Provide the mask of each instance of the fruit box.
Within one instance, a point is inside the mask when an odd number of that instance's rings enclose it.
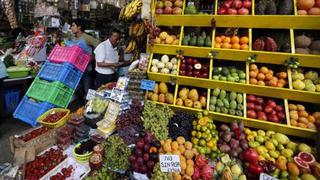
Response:
[[[45,133],[34,138],[26,142],[20,139],[19,138],[19,137],[31,132],[32,131],[36,129],[41,128],[41,126],[39,127],[29,129],[18,135],[14,135],[10,137],[9,136],[10,146],[11,151],[14,155],[14,161],[19,164],[31,161],[35,158],[36,155],[51,146],[56,143],[56,131],[55,129],[51,129]]]

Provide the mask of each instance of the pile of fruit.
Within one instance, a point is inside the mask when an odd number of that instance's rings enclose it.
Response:
[[[152,175],[151,180],[171,180],[171,175],[169,173],[163,172],[161,171],[160,167],[160,163],[157,163],[154,167]]]
[[[154,43],[156,44],[160,44],[175,45],[179,45],[179,38],[180,38],[178,33],[174,35],[175,34],[169,34],[168,32],[164,31],[163,31],[154,39]]]
[[[252,49],[258,51],[264,51],[277,52],[278,50],[278,45],[274,38],[270,37],[260,37],[262,38],[257,38],[254,42],[252,46]]]
[[[233,82],[246,83],[246,73],[242,70],[236,69],[238,68],[231,66],[233,67],[223,66],[213,67],[213,75],[212,79],[215,80],[228,81]]]
[[[182,45],[189,46],[193,46],[206,47],[210,47],[212,46],[211,35],[207,35],[205,31],[202,31],[201,35],[198,35],[194,33],[185,34],[182,41]]]
[[[67,113],[66,111],[52,111],[51,113],[46,116],[45,117],[42,121],[44,122],[51,123],[55,123],[63,118]]]
[[[155,58],[155,59],[152,60],[151,72],[157,73],[168,74],[177,75],[177,68],[178,60],[174,57],[170,59],[168,55],[163,55],[160,60]]]
[[[297,0],[298,15],[320,15],[320,0]]]
[[[193,158],[198,154],[197,150],[193,147],[193,144],[189,141],[185,141],[185,138],[180,136],[176,138],[176,141],[172,141],[171,139],[163,140],[161,142],[161,147],[159,151],[160,154],[168,154],[179,155],[180,159],[181,172],[173,173],[172,172],[172,177],[174,180],[177,179],[181,179],[188,178],[190,179],[194,172],[194,163]]]
[[[162,82],[158,84],[157,82],[155,85],[155,87],[153,92],[149,92],[147,96],[148,99],[152,101],[164,103],[171,104],[173,104],[173,100],[174,98],[173,94],[168,92],[168,87],[166,83]]]
[[[206,92],[202,92],[199,96],[198,90],[197,89],[193,89],[189,90],[189,89],[185,87],[181,89],[178,94],[178,98],[176,100],[176,105],[179,106],[183,106],[198,109],[204,109],[206,108],[207,100],[207,94]]]
[[[274,71],[264,66],[263,66],[259,69],[257,65],[255,64],[250,64],[249,70],[250,70],[249,74],[250,80],[250,84],[258,85],[263,86],[268,86],[284,88],[287,84],[287,73],[283,71],[280,72],[274,75]]]
[[[64,160],[67,156],[62,153],[64,152],[59,149],[55,149],[51,148],[40,156],[36,156],[35,160],[32,161],[27,163],[25,173],[25,179],[30,180],[35,179],[39,179],[46,174]]]
[[[219,4],[218,14],[221,15],[247,15],[251,13],[252,3],[250,0],[221,0]]]
[[[108,101],[106,101],[99,96],[96,96],[88,103],[91,110],[91,112],[103,114],[101,113],[104,113],[108,105]],[[87,109],[89,109],[88,107]]]
[[[258,15],[292,15],[294,10],[293,1],[291,0],[257,0],[259,1],[255,1],[255,14]]]
[[[302,69],[297,69],[299,70],[294,70],[292,73],[292,82],[293,88],[299,90],[304,90],[312,92],[320,92],[320,85],[319,76],[317,72],[315,71],[305,71]]]
[[[245,50],[249,50],[249,38],[246,36],[238,36],[236,35],[232,36],[228,36],[222,35],[220,36],[216,36],[215,39],[215,43],[214,47],[216,48],[231,49]]]
[[[220,152],[217,147],[217,142],[219,138],[218,132],[216,129],[216,125],[214,124],[212,119],[207,116],[207,112],[205,111],[203,115],[203,118],[201,112],[198,116],[200,117],[198,119],[193,121],[193,130],[191,133],[192,136],[191,141],[200,154],[204,154],[213,159],[217,157],[220,153]]]
[[[181,62],[180,66],[179,75],[183,76],[187,76],[199,78],[209,78],[209,62],[204,62],[194,58],[189,58],[185,59],[182,59]]]
[[[247,117],[250,118],[273,122],[278,123],[284,123],[286,119],[285,112],[283,104],[278,103],[273,99],[266,99],[261,97],[257,97],[253,95],[247,95]]]
[[[244,125],[241,121],[241,123],[240,123],[235,122],[231,123],[230,128],[228,125],[224,124],[221,125],[220,128],[218,146],[219,148],[222,153],[228,153],[231,157],[238,158],[241,154],[242,152],[248,148],[248,143],[246,139],[246,135],[244,133]]]
[[[312,54],[319,55],[320,53],[320,40],[315,40],[308,36],[303,34],[304,35],[296,36],[295,39],[295,53],[304,54]]]
[[[232,115],[241,116],[242,118],[244,109],[243,102],[244,100],[243,95],[242,93],[232,92],[228,92],[224,90],[218,89],[220,88],[215,88],[212,92],[210,99],[210,103],[209,110],[212,111],[220,113],[228,114]]]
[[[45,127],[42,127],[38,128],[29,132],[28,133],[21,136],[19,136],[19,140],[20,139],[26,142],[35,138],[47,132],[48,132],[49,128]]]
[[[180,136],[184,137],[187,141],[191,140],[191,135],[192,127],[193,127],[192,123],[195,118],[195,116],[194,114],[181,111],[177,111],[174,115],[170,120],[168,125],[169,133],[170,138],[175,139]]]
[[[135,144],[135,148],[134,153],[129,157],[130,165],[132,171],[137,172],[144,174],[147,174],[150,178],[153,171],[153,169],[155,165],[158,161],[158,150],[161,146],[160,142],[157,140],[151,135],[150,131],[146,131],[148,132],[142,132],[140,133],[140,137]]]
[[[54,175],[50,177],[50,180],[60,180],[65,179],[71,177],[72,172],[74,171],[74,167],[71,165],[70,165],[66,168],[62,168],[61,171]]]
[[[213,169],[209,164],[209,159],[206,158],[205,155],[202,154],[201,156],[200,154],[196,156],[194,166],[194,172],[192,178],[194,180],[202,179],[204,180],[208,180],[213,179]]]
[[[181,0],[157,0],[156,5],[156,14],[170,14],[181,15],[182,13],[183,1]]]
[[[306,111],[306,107],[300,104],[290,104],[288,105],[289,107],[290,123],[293,127],[294,126],[316,130],[316,124],[319,124],[320,120],[320,112],[315,112],[312,114]]]

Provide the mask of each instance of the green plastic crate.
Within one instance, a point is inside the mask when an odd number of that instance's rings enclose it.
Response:
[[[39,77],[36,77],[27,92],[27,96],[31,97],[37,100],[48,102],[60,107],[67,107],[71,99],[74,92],[74,91],[61,83],[57,81],[51,82],[39,79]]]

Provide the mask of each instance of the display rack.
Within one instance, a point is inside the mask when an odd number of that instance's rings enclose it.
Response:
[[[198,109],[183,107],[175,105],[179,87],[181,85],[189,86],[208,89],[207,110],[209,110],[210,91],[214,88],[220,88],[229,91],[234,91],[244,93],[244,97],[248,94],[283,99],[285,107],[286,117],[286,124],[282,124],[248,118],[246,115],[246,106],[244,112],[244,117],[235,116],[221,113],[213,112],[208,113],[216,120],[222,122],[243,121],[246,126],[261,129],[278,131],[290,135],[307,138],[315,138],[316,131],[309,129],[292,126],[290,124],[288,105],[288,100],[292,100],[309,103],[320,103],[320,92],[315,92],[303,91],[293,89],[290,69],[287,70],[289,84],[287,88],[281,88],[255,85],[249,84],[249,67],[248,58],[254,54],[256,57],[256,63],[273,64],[279,66],[285,66],[286,59],[295,58],[299,60],[300,67],[313,68],[320,68],[320,55],[314,55],[296,54],[294,40],[295,30],[320,30],[320,16],[309,15],[301,16],[297,15],[296,0],[293,0],[294,6],[294,15],[254,15],[255,0],[252,0],[252,15],[217,15],[218,3],[219,0],[215,0],[214,15],[184,15],[184,10],[187,2],[184,0],[183,10],[182,15],[155,15],[155,22],[157,26],[177,26],[181,27],[179,45],[173,45],[157,44],[148,47],[151,53],[151,56],[148,69],[148,78],[155,81],[172,83],[176,84],[173,105],[169,105],[170,107],[193,111],[202,111]],[[227,27],[248,28],[249,36],[249,50],[239,50],[214,48],[214,41],[216,30],[212,31],[212,47],[203,47],[185,46],[181,44],[185,26],[192,27],[211,27],[211,21],[213,18],[216,22],[216,27]],[[208,79],[179,76],[180,60],[178,63],[178,70],[176,75],[156,73],[150,71],[153,54],[159,54],[176,55],[178,50],[182,50],[184,56],[200,58],[206,58],[210,59],[210,73]],[[287,29],[290,33],[291,53],[256,51],[252,50],[252,34],[254,28],[275,29]],[[237,61],[246,64],[246,84],[215,80],[212,79],[212,74],[213,62],[220,59],[226,61]],[[153,3],[153,15],[155,12],[155,8],[156,0]],[[209,58],[209,53],[214,54],[214,58]],[[246,100],[243,104],[246,105]]]

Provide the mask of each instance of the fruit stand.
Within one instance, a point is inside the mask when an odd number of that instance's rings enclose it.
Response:
[[[300,12],[301,5],[297,8],[297,1],[293,1],[292,14],[286,15],[256,15],[255,5],[255,1],[252,2],[247,15],[222,14],[219,10],[225,1],[213,0],[214,7],[209,14],[198,13],[193,14],[185,10],[194,4],[184,0],[181,14],[176,12],[164,11],[159,13],[159,8],[166,9],[166,5],[155,1],[152,8],[155,16],[155,25],[161,29],[156,36],[161,40],[162,27],[171,26],[180,29],[180,33],[176,37],[179,41],[179,45],[173,44],[168,44],[166,37],[164,43],[159,43],[155,42],[149,49],[152,54],[149,62],[148,75],[149,79],[159,82],[175,83],[175,87],[173,104],[168,105],[177,108],[181,108],[193,111],[199,111],[204,110],[191,107],[178,106],[178,99],[181,86],[188,86],[192,89],[202,88],[207,91],[205,97],[207,101],[205,109],[210,111],[210,115],[213,119],[224,122],[243,121],[246,126],[256,128],[268,130],[273,130],[290,135],[308,138],[315,138],[316,130],[314,129],[298,127],[291,124],[289,105],[290,101],[296,101],[306,103],[320,103],[320,91],[297,88],[296,76],[297,72],[296,67],[309,70],[318,71],[314,68],[320,68],[319,60],[320,56],[315,54],[299,54],[302,52],[296,52],[300,45],[297,39],[300,35],[299,32],[320,29],[319,16],[315,15],[302,16],[297,14]],[[210,109],[210,97],[215,88],[219,88],[226,91],[233,91],[239,93],[243,93],[244,100],[244,104],[248,104],[247,99],[248,95],[261,96],[280,100],[284,108],[285,120],[283,123],[278,123],[269,121],[254,119],[247,113],[248,107],[244,106],[243,116],[238,116],[212,111]],[[219,29],[224,28],[222,27],[247,29],[248,48],[230,48],[217,46],[217,37],[221,36]],[[262,42],[267,47],[264,49],[258,48],[260,42],[255,42],[263,30],[266,32],[277,30],[285,31],[289,39],[289,43],[290,49],[285,52],[276,52],[281,48],[272,49],[275,42]],[[211,46],[207,47],[197,47],[198,44],[192,46],[185,43],[184,34],[189,27],[212,28]],[[241,82],[228,81],[215,78],[213,73],[218,61],[223,61],[222,65],[232,64],[241,67],[246,76],[245,81]],[[264,67],[283,73],[286,85],[274,86],[270,86],[263,81],[259,83],[250,80],[253,73],[250,73],[257,65],[260,70]],[[181,75],[181,64],[187,63],[188,59],[198,59],[201,58],[200,62],[206,61],[210,64],[208,77],[197,77],[193,74],[184,76]],[[177,56],[177,70],[170,74],[165,71],[154,71],[152,63],[154,59],[160,60],[161,55],[167,55],[171,58]],[[260,75],[260,80],[266,79]],[[175,2],[174,7],[179,4]],[[180,55],[185,58],[179,58]]]

